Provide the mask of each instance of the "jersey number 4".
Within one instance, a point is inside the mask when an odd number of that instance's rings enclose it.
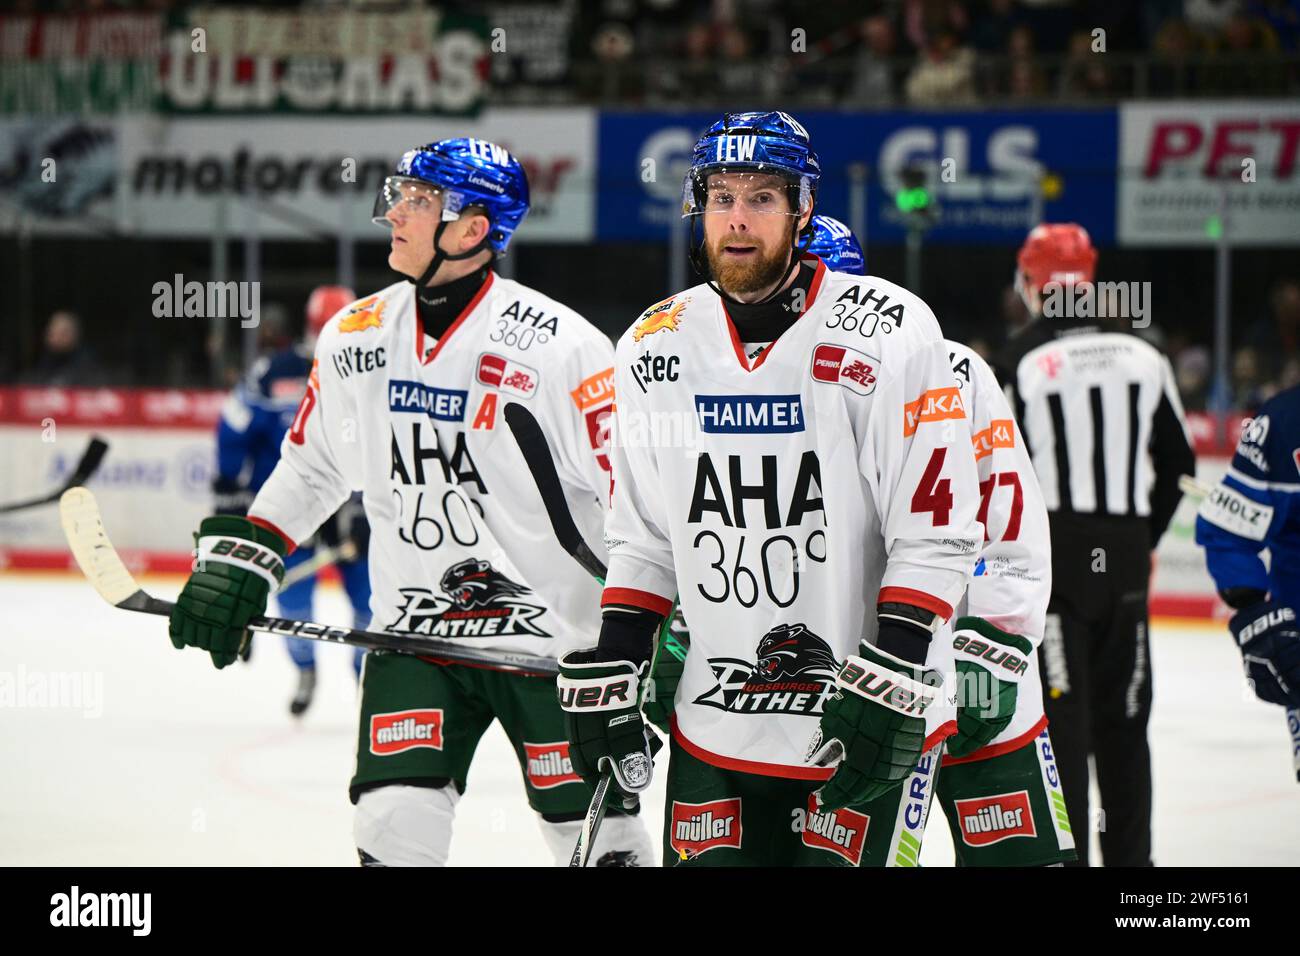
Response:
[[[932,454],[911,501],[912,513],[931,512],[934,526],[947,525],[953,504],[950,479],[939,477],[946,457],[946,447],[941,447],[933,450]]]

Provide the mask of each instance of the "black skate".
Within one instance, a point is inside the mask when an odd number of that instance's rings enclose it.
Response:
[[[300,668],[298,685],[289,706],[290,712],[295,717],[303,715],[310,705],[313,699],[316,682],[316,672],[314,668]]]

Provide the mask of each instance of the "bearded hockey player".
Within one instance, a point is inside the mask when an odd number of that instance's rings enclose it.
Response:
[[[1205,548],[1207,566],[1224,601],[1236,611],[1228,625],[1243,657],[1246,675],[1261,700],[1300,710],[1300,631],[1295,610],[1300,600],[1300,386],[1289,388],[1270,399],[1246,425],[1227,473],[1200,506],[1196,522],[1196,542]],[[1267,568],[1259,555],[1267,547],[1270,556]]]
[[[1151,860],[1151,771],[1147,727],[1153,694],[1148,633],[1148,589],[1152,553],[1181,499],[1177,478],[1196,467],[1170,363],[1158,350],[1123,327],[1108,302],[1103,310],[1093,281],[1097,254],[1086,231],[1076,223],[1040,224],[1029,233],[1017,257],[1016,286],[1033,320],[1010,340],[994,365],[1011,401],[1048,510],[1052,557],[1052,587],[1040,657],[1045,700],[1080,865],[1088,865],[1090,755],[1094,761],[1102,811],[1096,822],[1106,866],[1150,866]]]
[[[619,341],[615,370],[614,502],[606,527],[610,558],[599,644],[562,657],[560,685],[575,770],[589,779],[610,770],[616,788],[630,794],[649,785],[649,748],[638,699],[656,629],[678,592],[692,636],[673,715],[664,842],[666,865],[915,865],[943,740],[957,728],[945,674],[954,670],[949,619],[972,571],[980,539],[978,482],[964,411],[938,324],[922,300],[888,281],[831,274],[819,260],[802,255],[820,173],[805,128],[785,113],[728,114],[697,142],[685,186],[685,216],[704,233],[695,268],[710,280],[649,307]]]
[[[279,460],[281,447],[307,387],[316,342],[327,320],[357,297],[351,290],[341,286],[319,286],[309,295],[303,340],[258,360],[242,385],[231,393],[223,407],[217,431],[217,473],[213,483],[216,515],[245,515],[252,500]],[[292,552],[284,561],[286,573],[314,559],[317,542],[336,548],[346,539],[354,541],[357,557],[336,562],[353,614],[353,627],[365,628],[369,620],[369,571],[366,557],[368,530],[358,495],[324,523],[315,537]],[[286,636],[285,643],[298,673],[298,682],[289,705],[290,713],[300,717],[311,705],[316,685],[314,642]],[[275,593],[282,616],[311,620],[316,577],[312,575]],[[359,676],[363,649],[357,647],[352,661]]]
[[[343,308],[322,331],[308,387],[277,465],[252,504],[248,518],[209,517],[196,534],[198,564],[169,622],[173,643],[207,648],[219,668],[235,660],[249,616],[260,614],[294,544],[303,540],[354,490],[362,490],[371,528],[372,628],[456,640],[473,647],[549,656],[589,641],[598,628],[599,585],[556,542],[530,474],[500,415],[505,401],[524,402],[543,425],[574,517],[590,541],[598,542],[611,480],[601,427],[612,403],[610,343],[574,311],[491,270],[529,209],[524,169],[502,146],[459,137],[406,152],[376,199],[374,220],[392,230],[389,265],[406,279]],[[359,857],[364,865],[442,865],[447,859],[454,815],[477,743],[495,718],[515,747],[528,797],[558,862],[568,861],[592,792],[571,768],[554,679],[372,651],[364,663],[356,769],[350,787]],[[639,818],[613,813],[601,829],[591,859],[615,866],[649,862],[651,845]],[[257,557],[237,560],[231,542]]]
[[[1047,514],[1023,438],[1001,388],[986,361],[962,343],[946,340],[952,367],[967,413],[982,494],[978,518],[985,528],[984,545],[954,627],[953,643],[958,679],[958,732],[947,739],[936,793],[951,830],[958,865],[1001,866],[1051,865],[1074,859],[1073,840],[1043,707],[1037,655],[1050,593],[1050,545]],[[811,249],[834,271],[865,276],[864,255],[850,228],[828,216],[814,216]]]

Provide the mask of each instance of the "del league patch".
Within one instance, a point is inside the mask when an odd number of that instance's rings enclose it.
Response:
[[[507,358],[491,353],[484,353],[479,356],[478,367],[478,379],[480,383],[507,393],[528,399],[535,393],[540,376],[536,370]]]
[[[388,756],[414,749],[423,748],[443,750],[443,709],[417,709],[371,715],[370,721],[370,752],[378,756]]]
[[[811,375],[815,381],[841,385],[860,395],[870,395],[875,389],[881,360],[845,345],[822,343],[817,345],[813,353]]]

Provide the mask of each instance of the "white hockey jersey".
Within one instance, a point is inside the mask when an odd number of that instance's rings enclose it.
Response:
[[[985,747],[962,758],[945,758],[946,763],[985,759],[1016,748],[1033,739],[1046,726],[1036,648],[1041,644],[1051,585],[1051,547],[1047,514],[1033,465],[1009,403],[991,368],[982,358],[961,343],[947,342],[953,369],[967,412],[978,471],[981,497],[979,519],[984,526],[986,538],[965,597],[956,614],[981,617],[1002,630],[1027,638],[1035,647],[1017,695],[1016,711],[1008,727]]]
[[[555,656],[593,639],[599,628],[599,586],[557,543],[529,471],[501,415],[506,402],[521,402],[533,412],[546,434],[575,520],[597,555],[610,486],[606,420],[612,412],[612,344],[576,312],[535,291],[490,273],[484,288],[437,343],[423,333],[411,283],[399,282],[342,310],[322,330],[307,394],[283,443],[281,460],[258,494],[249,513],[294,542],[304,540],[355,490],[361,490],[370,527],[371,629],[455,639],[479,647]]]
[[[747,359],[720,297],[704,284],[650,307],[618,342],[615,368],[614,503],[605,528],[611,563],[602,602],[644,607],[663,614],[678,593],[692,638],[676,701],[673,733],[683,747],[707,762],[748,772],[813,780],[829,778],[831,770],[804,765],[805,752],[841,661],[877,633],[877,601],[904,601],[949,617],[967,587],[981,540],[978,481],[965,413],[938,324],[929,308],[913,294],[883,279],[831,273],[819,260],[803,313],[764,353]],[[930,747],[955,729],[947,690],[926,713]],[[952,672],[951,632],[946,625],[932,640],[928,665]]]

